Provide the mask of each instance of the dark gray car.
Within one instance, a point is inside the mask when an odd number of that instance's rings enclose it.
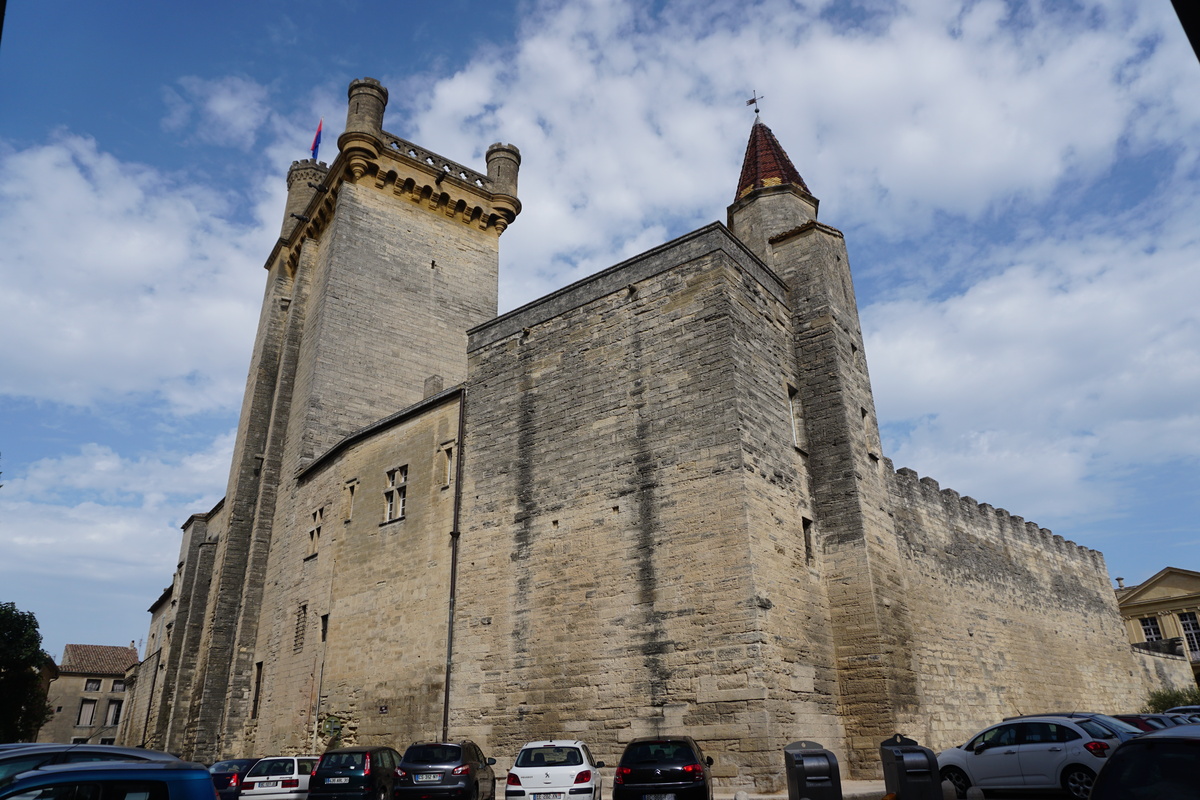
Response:
[[[466,740],[459,742],[415,742],[407,748],[397,771],[396,800],[495,800],[496,782],[492,767],[496,762],[495,758],[486,757],[474,742]]]

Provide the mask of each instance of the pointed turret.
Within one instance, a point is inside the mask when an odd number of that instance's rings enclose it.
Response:
[[[784,185],[794,185],[809,195],[809,189],[768,126],[756,119],[748,142],[736,194],[735,200],[740,200],[755,189]]]
[[[728,226],[755,254],[770,264],[767,243],[771,237],[784,233],[816,218],[819,201],[813,196],[788,156],[768,126],[756,119],[752,127],[738,184],[734,203],[728,208]]]

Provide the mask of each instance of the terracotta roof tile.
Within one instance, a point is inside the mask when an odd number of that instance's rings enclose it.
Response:
[[[127,646],[115,646],[68,644],[64,648],[62,662],[59,666],[60,671],[67,672],[106,675],[123,675],[128,667],[139,662],[137,649]]]
[[[809,194],[808,188],[785,152],[768,126],[757,119],[752,128],[746,151],[735,199],[740,199],[755,189],[779,185],[792,184]]]

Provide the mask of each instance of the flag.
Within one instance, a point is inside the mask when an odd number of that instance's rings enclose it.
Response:
[[[319,122],[311,147],[312,159],[317,160],[319,148],[321,141],[323,122],[323,117]]]

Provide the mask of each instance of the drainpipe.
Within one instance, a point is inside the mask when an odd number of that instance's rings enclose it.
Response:
[[[460,516],[462,493],[463,465],[465,454],[465,416],[467,392],[465,386],[460,389],[460,399],[457,443],[457,460],[455,466],[455,483],[453,505],[453,519],[451,533],[451,558],[448,609],[446,662],[445,667],[442,731],[441,736],[442,741],[449,741],[450,690],[452,673],[458,558],[460,531]]]

